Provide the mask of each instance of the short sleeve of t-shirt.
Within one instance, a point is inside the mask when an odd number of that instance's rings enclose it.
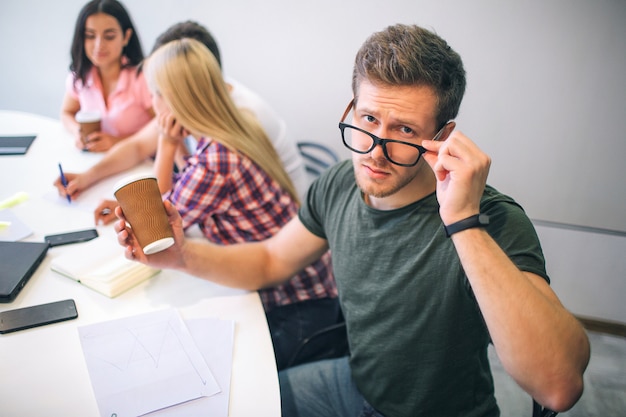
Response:
[[[310,187],[299,211],[299,219],[309,231],[319,237],[326,239],[324,220],[326,216],[327,211],[330,207],[328,202],[332,202],[336,204],[340,204],[348,198],[347,191],[360,193],[354,182],[354,177],[348,174],[352,169],[352,162],[349,160],[345,160],[323,172],[322,175],[315,180]]]

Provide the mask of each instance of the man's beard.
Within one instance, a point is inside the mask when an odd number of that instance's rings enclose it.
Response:
[[[401,174],[394,170],[390,170],[392,173],[388,179],[383,180],[385,185],[380,187],[378,181],[367,178],[361,178],[360,175],[366,176],[361,172],[357,172],[362,170],[361,161],[359,160],[353,160],[353,165],[356,183],[364,194],[376,198],[384,198],[393,195],[414,180],[417,175],[418,175],[419,169],[413,170],[406,170]],[[390,163],[387,162],[383,165],[377,164],[373,167],[382,169],[387,171],[390,167]],[[368,165],[373,166],[370,162]]]

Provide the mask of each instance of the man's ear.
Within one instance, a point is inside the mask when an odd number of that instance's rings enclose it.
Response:
[[[441,135],[438,141],[445,141],[454,130],[456,127],[456,122],[454,121],[449,121],[444,127]]]

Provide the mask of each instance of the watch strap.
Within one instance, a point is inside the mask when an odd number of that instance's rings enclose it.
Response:
[[[470,228],[481,227],[486,227],[489,223],[489,216],[485,214],[480,213],[469,217],[446,226],[444,224],[444,228],[446,232],[446,236],[449,237],[453,234]]]

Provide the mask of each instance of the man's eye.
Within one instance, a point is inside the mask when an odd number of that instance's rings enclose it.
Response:
[[[376,122],[375,121],[376,119],[372,116],[371,115],[367,115],[366,117],[365,115],[365,120],[370,123]]]
[[[401,128],[401,132],[406,135],[410,135],[413,134],[413,129],[409,128],[411,127],[404,126]]]

